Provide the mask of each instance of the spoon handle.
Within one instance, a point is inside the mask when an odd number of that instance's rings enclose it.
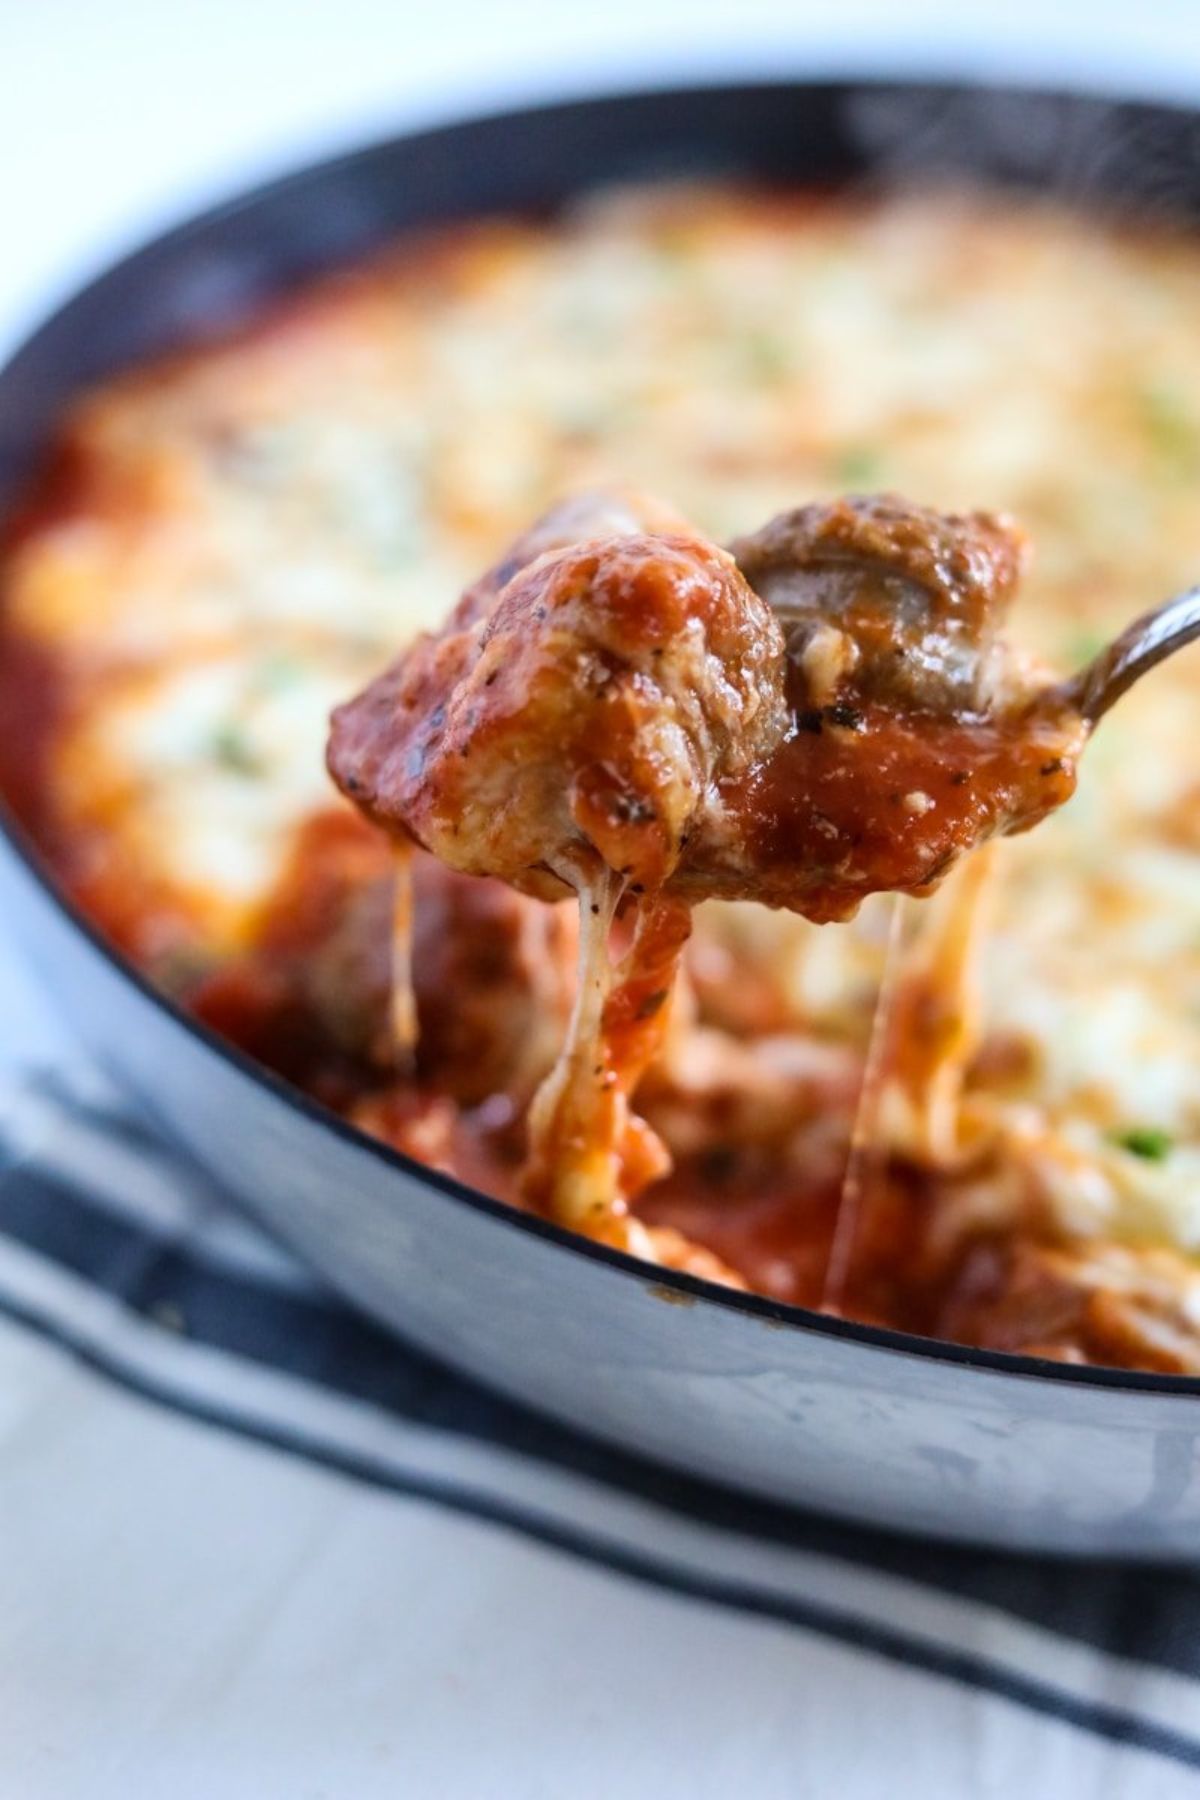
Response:
[[[1184,592],[1136,620],[1059,690],[1069,705],[1094,725],[1139,678],[1174,652],[1200,637],[1200,585]]]

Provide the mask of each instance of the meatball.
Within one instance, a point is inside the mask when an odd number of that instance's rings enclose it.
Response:
[[[994,515],[944,516],[888,496],[801,507],[721,552],[650,502],[583,497],[546,516],[461,601],[441,636],[426,638],[334,718],[329,766],[344,791],[385,830],[409,835],[455,869],[492,875],[548,899],[610,870],[630,892],[667,888],[685,898],[757,899],[822,920],[849,917],[873,891],[927,892],[966,850],[990,836],[1028,828],[1070,796],[1086,726],[1003,640],[1000,628],[1023,562],[1023,540]]]
[[[468,873],[497,875],[525,892],[555,899],[602,867],[620,874],[632,890],[663,887],[672,877],[719,784],[744,774],[783,739],[787,728],[783,634],[768,603],[753,593],[727,553],[691,534],[629,532],[535,555],[503,585],[486,614],[423,643],[334,716],[329,765],[340,786],[377,824],[407,832],[442,861]],[[525,543],[535,545],[548,534],[545,525]]]
[[[1000,630],[1023,561],[1023,541],[1011,525],[992,515],[947,516],[883,495],[798,508],[731,546],[742,572],[781,619],[788,645],[786,693],[792,729],[746,780],[725,785],[680,879],[699,897],[754,898],[823,921],[848,918],[871,892],[930,892],[962,854],[990,837],[1028,829],[1070,798],[1087,726],[1059,689],[1006,644]]]

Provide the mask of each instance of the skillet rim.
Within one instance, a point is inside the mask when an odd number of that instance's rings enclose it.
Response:
[[[10,852],[52,911],[60,913],[110,969],[167,1018],[244,1076],[361,1155],[366,1155],[484,1216],[637,1281],[687,1304],[700,1301],[802,1335],[842,1340],[894,1356],[988,1371],[1034,1384],[1200,1399],[1200,1376],[1180,1376],[1089,1364],[1073,1365],[1020,1353],[989,1350],[832,1316],[650,1264],[530,1214],[523,1213],[373,1138],[251,1058],[154,987],[132,961],[121,955],[55,880],[30,834],[0,790],[0,848]],[[894,94],[1043,101],[1049,104],[1107,104],[1200,125],[1200,105],[1056,84],[848,75],[828,75],[638,84],[517,104],[472,107],[443,122],[365,139],[357,145],[297,166],[222,196],[163,230],[155,231],[99,268],[22,334],[0,368],[0,394],[37,352],[43,337],[101,298],[106,288],[229,221],[304,190],[312,181],[349,173],[395,151],[435,148],[474,126],[488,124],[500,129],[540,115],[576,115],[630,101],[698,104],[715,93],[752,98],[755,93]],[[253,1204],[229,1193],[240,1209],[257,1219]]]

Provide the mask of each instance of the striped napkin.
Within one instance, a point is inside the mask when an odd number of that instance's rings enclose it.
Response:
[[[1048,1796],[1171,1797],[1200,1791],[1200,1579],[1191,1571],[1040,1562],[920,1544],[747,1500],[596,1447],[452,1375],[356,1315],[245,1220],[74,1055],[11,1069],[0,1111],[0,1786],[5,1800],[334,1800],[703,1797]]]

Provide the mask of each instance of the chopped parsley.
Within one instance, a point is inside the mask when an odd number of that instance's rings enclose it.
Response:
[[[1162,1162],[1168,1157],[1173,1146],[1172,1136],[1162,1128],[1147,1126],[1134,1126],[1112,1133],[1112,1141],[1133,1155],[1150,1162]]]
[[[865,445],[845,447],[833,460],[832,471],[837,480],[852,487],[872,485],[880,480],[883,468],[883,457],[879,451]]]
[[[260,773],[262,765],[243,729],[230,720],[218,728],[214,734],[212,742],[212,753],[215,760],[220,766],[238,774],[249,776]]]
[[[306,671],[302,661],[286,652],[272,652],[259,659],[252,672],[253,685],[260,691],[267,693],[279,693],[295,686],[304,679]]]

